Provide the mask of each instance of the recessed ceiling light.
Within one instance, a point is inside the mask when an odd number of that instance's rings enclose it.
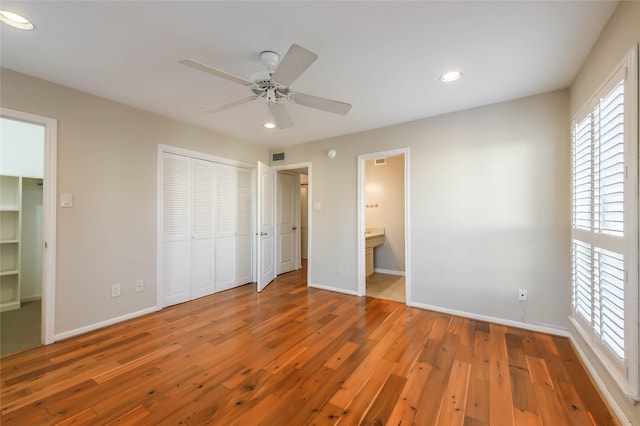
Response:
[[[453,82],[461,78],[463,74],[459,71],[450,71],[440,76],[440,81],[447,83]]]
[[[266,122],[263,124],[263,128],[264,127],[268,129],[273,129],[277,126],[273,123],[271,122]]]
[[[10,11],[4,10],[0,10],[0,21],[5,23],[15,28],[26,30],[34,30],[34,25],[30,21],[22,16]]]

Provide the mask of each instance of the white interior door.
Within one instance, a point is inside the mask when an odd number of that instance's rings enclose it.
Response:
[[[298,238],[300,234],[298,230],[299,188],[299,179],[297,175],[290,175],[280,173],[277,180],[278,192],[278,274],[286,273],[296,269],[296,260],[299,247]]]
[[[275,226],[276,214],[276,171],[262,162],[258,162],[258,192],[257,255],[257,266],[258,276],[257,291],[261,291],[276,277],[276,260],[275,256],[276,250]]]

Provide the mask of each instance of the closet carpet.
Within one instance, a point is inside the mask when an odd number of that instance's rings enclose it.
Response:
[[[40,345],[41,341],[41,301],[37,300],[23,303],[20,309],[0,313],[0,355],[5,355]]]

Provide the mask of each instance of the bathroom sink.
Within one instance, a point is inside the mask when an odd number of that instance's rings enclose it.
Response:
[[[365,230],[365,234],[366,246],[368,248],[373,247],[377,247],[383,244],[385,235],[384,228],[369,228]]]

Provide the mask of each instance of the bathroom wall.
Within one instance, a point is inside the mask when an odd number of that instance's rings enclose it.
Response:
[[[404,215],[404,157],[400,156],[386,157],[386,165],[375,165],[375,160],[367,160],[365,166],[365,218],[366,228],[385,228],[385,243],[374,250],[374,263],[376,271],[387,273],[404,273],[405,266]]]

